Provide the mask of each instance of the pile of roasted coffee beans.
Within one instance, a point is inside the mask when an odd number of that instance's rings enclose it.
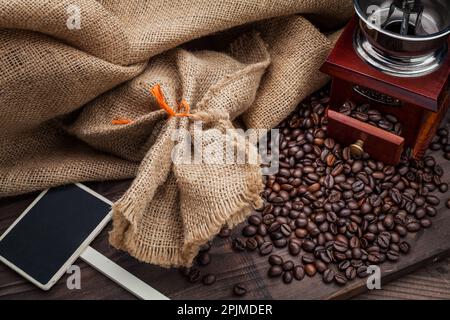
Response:
[[[386,261],[395,262],[410,251],[410,245],[404,239],[408,233],[414,233],[431,226],[431,218],[437,214],[436,206],[440,203],[439,197],[430,193],[435,191],[446,192],[449,185],[441,180],[443,170],[430,155],[420,160],[409,159],[407,151],[402,157],[401,163],[394,167],[372,160],[367,153],[360,158],[353,157],[348,148],[343,148],[327,135],[327,120],[325,116],[325,107],[329,100],[327,92],[323,90],[303,103],[297,111],[280,125],[280,169],[276,175],[268,176],[263,194],[267,204],[260,211],[249,217],[241,232],[245,240],[238,238],[233,241],[240,244],[238,249],[243,251],[243,244],[252,244],[248,251],[258,250],[260,255],[268,257],[268,276],[281,278],[285,283],[320,274],[324,282],[343,285],[357,277],[366,277],[367,266],[380,264]],[[394,117],[382,115],[366,106],[356,107],[349,102],[345,105],[347,114],[355,113],[356,118],[377,124],[380,128],[400,134],[401,126]],[[283,250],[289,254],[290,259],[280,259]]]
[[[343,114],[354,118],[360,121],[365,122],[374,126],[398,135],[401,135],[402,131],[402,125],[395,116],[389,114],[383,115],[378,110],[370,108],[369,104],[365,104],[358,106],[354,103],[350,101],[346,101],[344,105],[340,107],[338,111]]]
[[[450,147],[449,134],[449,130],[446,128],[442,128],[438,129],[437,134],[430,145],[430,149],[435,151],[442,150],[444,153],[444,158],[448,160],[450,160]]]
[[[280,124],[280,168],[278,174],[266,177],[266,185],[263,195],[266,201],[264,206],[248,218],[242,229],[242,237],[232,238],[232,248],[238,252],[251,251],[268,257],[267,277],[282,279],[286,284],[319,274],[325,283],[343,285],[358,277],[366,277],[368,266],[381,264],[386,261],[395,262],[410,251],[410,245],[404,239],[406,235],[430,227],[432,223],[430,219],[437,214],[436,206],[441,202],[432,192],[447,192],[449,185],[441,180],[444,172],[431,155],[419,160],[410,159],[407,152],[402,156],[400,165],[394,167],[372,160],[368,154],[356,159],[347,148],[343,148],[327,135],[326,105],[329,101],[328,91],[324,89],[309,98],[287,119]],[[400,134],[401,128],[393,117],[378,115],[366,106],[356,108],[349,102],[345,107],[358,112],[359,120],[364,120],[363,112],[369,113],[367,121],[376,123],[385,130],[391,129]],[[202,275],[197,267],[180,270],[191,283],[202,281],[206,286],[215,282],[215,276],[210,274]],[[211,260],[209,255],[210,243],[200,251],[196,261],[197,266],[209,264]],[[448,129],[440,129],[438,133],[440,148],[447,150]],[[232,291],[235,296],[244,296],[248,290],[243,284],[236,284]],[[231,230],[223,227],[218,236],[224,238],[231,237]],[[450,198],[446,204],[450,209]]]

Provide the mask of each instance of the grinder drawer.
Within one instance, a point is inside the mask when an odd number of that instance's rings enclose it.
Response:
[[[360,140],[364,143],[362,147],[366,152],[370,154],[372,158],[383,162],[386,164],[393,165],[398,164],[404,147],[404,138],[351,117],[330,109],[328,109],[328,135],[344,146],[347,146]]]

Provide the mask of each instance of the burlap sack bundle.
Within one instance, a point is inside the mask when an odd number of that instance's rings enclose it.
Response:
[[[189,141],[182,137],[182,143],[196,143],[219,154],[223,152],[227,129],[233,128],[232,121],[240,117],[248,127],[271,128],[292,111],[301,99],[324,84],[326,78],[317,71],[332,46],[332,39],[319,32],[317,25],[329,34],[351,15],[351,0],[222,1],[194,0],[169,1],[57,0],[42,1],[0,0],[0,196],[14,195],[72,182],[135,178],[131,187],[114,206],[114,217],[110,240],[115,247],[125,250],[140,260],[165,266],[190,265],[201,244],[213,237],[225,223],[232,226],[242,221],[252,208],[261,205],[262,179],[258,164],[218,164],[208,161],[208,155],[201,162],[181,163],[172,161],[173,151],[178,144],[173,135],[175,129],[193,133],[195,121],[202,121],[202,139]],[[158,83],[161,87],[168,105],[175,107],[183,98],[191,107],[191,117],[175,117],[162,110],[149,90]],[[77,9],[81,14],[81,29],[69,29],[66,22]],[[210,34],[214,36],[197,44],[183,44]],[[118,125],[111,124],[113,119],[131,119],[129,123]],[[235,148],[241,147],[240,137],[236,136]],[[246,153],[255,153],[255,149],[247,148]]]

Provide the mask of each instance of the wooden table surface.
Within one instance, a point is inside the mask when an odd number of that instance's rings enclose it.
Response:
[[[439,194],[442,203],[438,206],[439,215],[433,219],[433,228],[408,236],[412,246],[412,253],[402,257],[397,264],[386,263],[382,265],[383,283],[382,290],[367,292],[364,279],[353,281],[343,288],[323,284],[320,277],[306,278],[300,282],[295,281],[289,285],[284,285],[280,279],[268,279],[266,275],[267,269],[267,257],[261,257],[256,253],[236,253],[231,248],[231,239],[215,238],[211,252],[212,260],[211,264],[201,269],[204,273],[209,272],[217,274],[218,281],[212,286],[188,283],[177,270],[171,270],[140,263],[125,253],[120,252],[109,246],[107,239],[108,226],[93,243],[93,247],[161,292],[173,299],[234,299],[231,291],[234,284],[241,283],[249,287],[249,292],[244,298],[251,299],[324,299],[337,298],[378,299],[450,299],[450,210],[445,207],[445,201],[450,198],[450,191],[446,194]],[[5,266],[0,263],[0,299],[135,299],[134,297],[98,272],[78,259],[75,264],[81,267],[81,290],[68,290],[66,284],[67,274],[48,292],[41,291]],[[39,193],[34,193],[16,197],[0,199],[0,233],[4,232]],[[89,183],[88,186],[112,200],[117,200],[131,182],[129,181],[102,183]],[[442,159],[441,152],[433,153],[446,172],[443,181],[450,182],[450,161]],[[241,228],[238,226],[233,233],[238,234]]]

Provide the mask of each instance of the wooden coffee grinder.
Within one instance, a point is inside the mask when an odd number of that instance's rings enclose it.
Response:
[[[450,104],[449,89],[450,56],[448,51],[450,29],[450,0],[353,0],[357,14],[347,26],[321,70],[333,78],[330,105],[328,112],[328,134],[344,145],[351,146],[352,153],[368,152],[372,158],[383,161],[387,164],[397,164],[405,148],[411,148],[413,157],[418,158],[423,156]],[[348,99],[358,105],[367,104],[384,114],[393,114],[404,127],[400,136],[338,112],[339,109]]]

